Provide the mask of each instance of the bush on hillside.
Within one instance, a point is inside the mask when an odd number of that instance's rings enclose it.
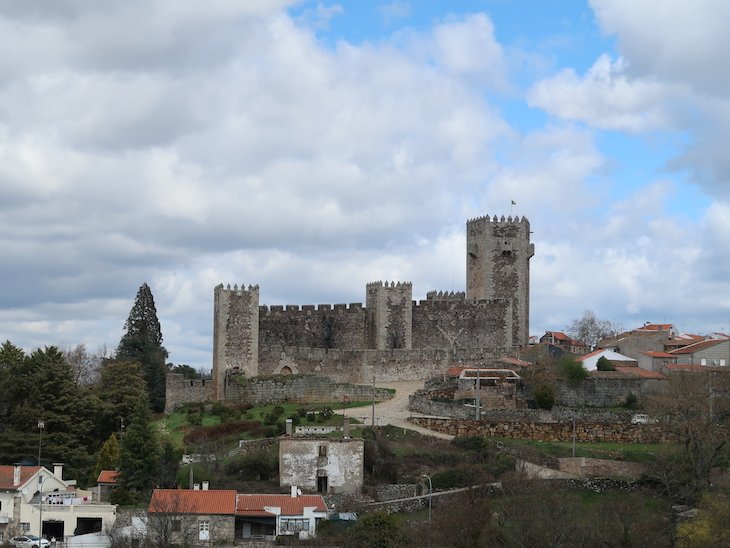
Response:
[[[582,363],[570,356],[565,356],[558,361],[558,371],[561,377],[570,385],[577,385],[587,377],[588,372],[582,364]]]

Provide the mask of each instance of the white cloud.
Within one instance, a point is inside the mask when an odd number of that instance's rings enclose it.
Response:
[[[670,125],[665,108],[667,100],[667,87],[649,80],[631,80],[625,74],[626,64],[623,59],[612,61],[608,55],[601,55],[584,77],[580,77],[570,68],[564,69],[551,78],[537,82],[527,94],[528,104],[533,107],[540,108],[553,115],[567,120],[584,122],[598,129],[622,130],[633,133],[666,128]]]

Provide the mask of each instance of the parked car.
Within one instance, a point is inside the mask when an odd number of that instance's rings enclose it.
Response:
[[[638,424],[649,424],[657,421],[652,419],[646,414],[642,413],[634,414],[631,420],[631,424],[637,425]]]
[[[46,539],[40,539],[39,537],[32,535],[25,535],[12,538],[10,542],[11,545],[16,548],[44,548],[50,546],[50,541]]]

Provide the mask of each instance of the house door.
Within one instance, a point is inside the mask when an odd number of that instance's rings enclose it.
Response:
[[[328,491],[328,477],[326,476],[319,476],[317,479],[317,491],[320,493],[327,493]]]

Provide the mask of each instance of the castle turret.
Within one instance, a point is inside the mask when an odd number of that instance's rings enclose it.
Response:
[[[412,349],[412,284],[408,282],[373,282],[366,285],[366,305],[367,313],[366,344],[367,348],[380,350],[399,349]]]
[[[229,284],[226,288],[221,284],[214,288],[214,317],[213,380],[216,399],[225,399],[225,385],[227,374],[232,371],[243,373],[249,378],[258,375],[259,327],[259,286],[234,286],[232,290]]]
[[[529,337],[529,260],[534,254],[534,244],[530,243],[530,223],[525,217],[491,218],[487,216],[467,221],[466,295],[467,299],[479,300],[508,299],[512,301],[512,345],[517,346],[527,346]]]

